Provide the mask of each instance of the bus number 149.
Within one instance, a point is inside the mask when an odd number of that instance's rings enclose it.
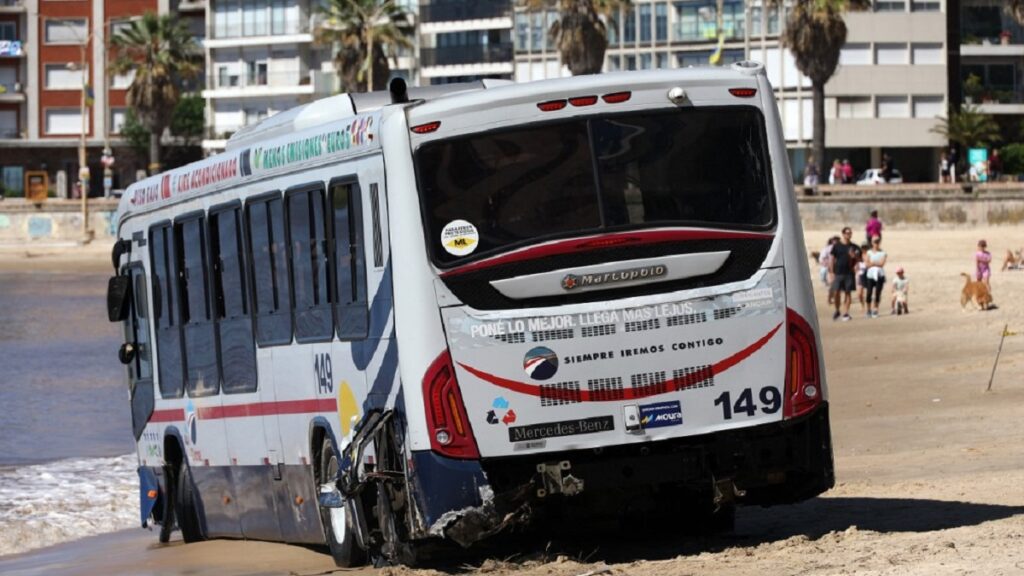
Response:
[[[729,391],[725,391],[715,399],[714,404],[722,407],[724,420],[730,420],[737,414],[745,414],[749,417],[754,415],[758,409],[753,399],[753,390],[747,387],[739,395],[734,404],[731,400],[731,395]],[[777,388],[769,386],[761,389],[759,393],[760,407],[761,411],[767,414],[774,414],[781,408],[782,402],[781,394]]]
[[[333,393],[333,377],[331,357],[329,353],[315,355],[314,367],[315,377],[317,381],[318,388],[320,393]]]

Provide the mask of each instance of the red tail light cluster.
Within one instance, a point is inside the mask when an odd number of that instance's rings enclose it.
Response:
[[[563,109],[567,106],[567,101],[563,99],[561,100],[555,100],[538,103],[537,105],[540,110],[546,112],[555,111]]]
[[[423,379],[423,389],[432,451],[451,458],[466,459],[478,459],[480,455],[466,412],[456,378],[449,351],[446,349],[429,367]]]
[[[797,417],[809,412],[821,403],[822,395],[819,360],[815,334],[808,322],[793,310],[787,308],[787,354],[786,387],[784,395],[784,417],[789,418]]]
[[[603,101],[610,104],[614,104],[623,102],[628,101],[631,97],[631,91],[625,91],[619,92],[606,94],[601,97]]]
[[[596,104],[598,100],[597,95],[590,96],[576,97],[569,98],[569,103],[574,106],[578,107],[583,106],[588,106]]]
[[[597,95],[590,95],[586,96],[577,96],[566,99],[551,100],[536,104],[541,111],[548,112],[561,110],[565,108],[570,104],[575,107],[590,106],[596,104],[599,99]],[[605,94],[599,98],[609,104],[615,104],[627,101],[631,98],[631,91],[620,92]]]
[[[757,91],[755,88],[732,88],[728,90],[733,96],[741,98],[751,98],[755,96]]]
[[[439,129],[442,122],[438,121],[431,122],[412,127],[411,131],[417,134],[424,134],[431,133]]]

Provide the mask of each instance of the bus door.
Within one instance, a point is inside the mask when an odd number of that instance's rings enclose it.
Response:
[[[127,360],[128,378],[134,436],[139,443],[140,458],[148,465],[150,459],[157,463],[162,455],[162,442],[159,436],[142,439],[144,430],[154,410],[154,385],[153,374],[147,275],[141,258],[144,251],[136,251],[131,253],[127,267],[121,273],[130,277],[131,291],[131,303],[129,316],[125,323],[125,342],[131,344],[132,358],[122,355],[122,361]]]

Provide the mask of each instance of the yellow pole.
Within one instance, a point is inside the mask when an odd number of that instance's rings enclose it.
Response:
[[[88,211],[88,203],[89,183],[86,148],[86,135],[88,128],[87,94],[88,84],[87,61],[87,52],[89,41],[88,37],[81,49],[80,71],[82,75],[82,90],[80,104],[80,109],[82,121],[82,128],[79,143],[79,164],[80,168],[79,175],[82,204],[82,223],[83,243],[91,242]]]

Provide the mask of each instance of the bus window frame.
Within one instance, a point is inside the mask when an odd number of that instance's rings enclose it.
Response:
[[[334,280],[336,272],[333,260],[332,240],[333,236],[327,215],[326,201],[328,190],[322,181],[315,181],[292,186],[286,189],[283,196],[286,243],[286,254],[289,272],[288,277],[291,300],[292,335],[296,344],[324,343],[334,341],[337,322],[336,298]],[[299,337],[297,317],[299,312],[295,283],[295,268],[292,252],[292,238],[290,204],[291,198],[299,194],[317,192],[321,192],[321,214],[324,238],[327,250],[325,278],[326,282],[326,308],[330,315],[330,330],[322,335],[307,336]],[[314,215],[310,213],[310,222],[313,222]],[[321,307],[314,307],[309,310],[314,310]]]
[[[288,302],[279,307],[279,310],[286,311],[289,319],[289,331],[287,339],[283,337],[260,342],[258,324],[258,297],[256,291],[255,265],[250,265],[249,278],[253,299],[254,340],[258,349],[290,345],[294,342],[295,324],[291,276],[290,252],[287,240],[287,226],[286,203],[283,192],[279,190],[273,190],[246,197],[243,206],[245,225],[245,247],[250,263],[255,261],[251,235],[252,231],[251,220],[249,212],[251,205],[270,202],[276,199],[282,201],[282,215],[285,220],[282,224],[285,230],[285,262],[289,293],[287,296]]]
[[[174,307],[171,316],[175,321],[174,327],[178,334],[178,345],[181,368],[176,393],[167,394],[165,390],[159,367],[161,363],[161,347],[158,340],[160,328],[157,324],[156,307],[152,306],[153,290],[151,285],[149,297],[154,314],[151,318],[154,332],[154,348],[156,352],[156,361],[155,379],[161,399],[177,399],[185,396],[185,380],[187,368],[184,350],[184,340],[180,310],[177,305],[177,301],[173,301]],[[168,294],[164,294],[164,288],[160,288],[161,300],[168,298],[177,298],[177,256],[176,251],[173,247],[174,239],[174,221],[168,218],[152,223],[147,229],[147,242],[149,247],[150,269],[150,274],[154,273],[155,268],[154,264],[155,260],[153,252],[156,248],[156,243],[153,242],[153,231],[160,228],[164,229],[172,244],[171,254],[164,254],[165,260],[174,255],[172,270],[174,274],[169,283],[173,287]]]
[[[180,326],[185,370],[183,370],[183,385],[185,394],[190,398],[210,397],[220,395],[222,386],[221,361],[221,353],[216,333],[216,329],[210,256],[209,247],[209,221],[206,209],[197,209],[177,215],[173,221],[174,234],[176,239],[179,224],[183,225],[195,220],[200,220],[199,230],[203,236],[200,240],[200,245],[202,260],[203,282],[209,316],[206,320],[213,334],[213,341],[216,372],[216,383],[212,390],[196,393],[189,389],[188,362],[188,348],[185,336],[185,329],[188,323],[182,320]],[[175,254],[183,263],[185,254]],[[179,307],[179,318],[181,318],[181,299],[177,303]],[[179,279],[178,296],[182,292]],[[177,270],[180,276],[183,271]],[[192,316],[190,307],[190,322]],[[182,245],[184,247],[184,238]]]
[[[227,395],[253,393],[259,391],[259,378],[258,361],[254,355],[253,373],[255,386],[251,389],[238,390],[225,388],[222,348],[220,344],[221,337],[220,330],[221,319],[217,311],[216,275],[212,240],[213,236],[213,219],[223,213],[237,210],[237,233],[242,235],[242,243],[238,257],[242,262],[241,278],[244,283],[244,296],[247,300],[245,304],[247,308],[254,353],[258,348],[256,333],[255,294],[251,270],[252,266],[249,251],[249,238],[248,221],[245,204],[239,199],[234,199],[210,207],[207,211],[206,224],[213,318],[217,343],[217,355],[220,377],[220,393]]]
[[[330,208],[330,217],[325,219],[330,223],[329,243],[330,259],[332,269],[331,288],[334,292],[332,305],[335,310],[335,331],[340,341],[349,342],[366,340],[369,333],[369,288],[366,252],[366,238],[363,214],[363,187],[358,174],[354,170],[351,174],[332,178],[328,183],[325,194],[325,202]],[[338,290],[339,274],[337,267],[337,258],[338,240],[333,207],[332,191],[335,186],[352,186],[354,201],[349,209],[354,208],[356,213],[356,235],[359,241],[358,248],[362,255],[362,281],[360,286],[362,299],[347,305],[340,302],[340,294]],[[343,318],[342,307],[358,305],[365,318],[362,330],[357,333],[347,333],[342,323]]]

